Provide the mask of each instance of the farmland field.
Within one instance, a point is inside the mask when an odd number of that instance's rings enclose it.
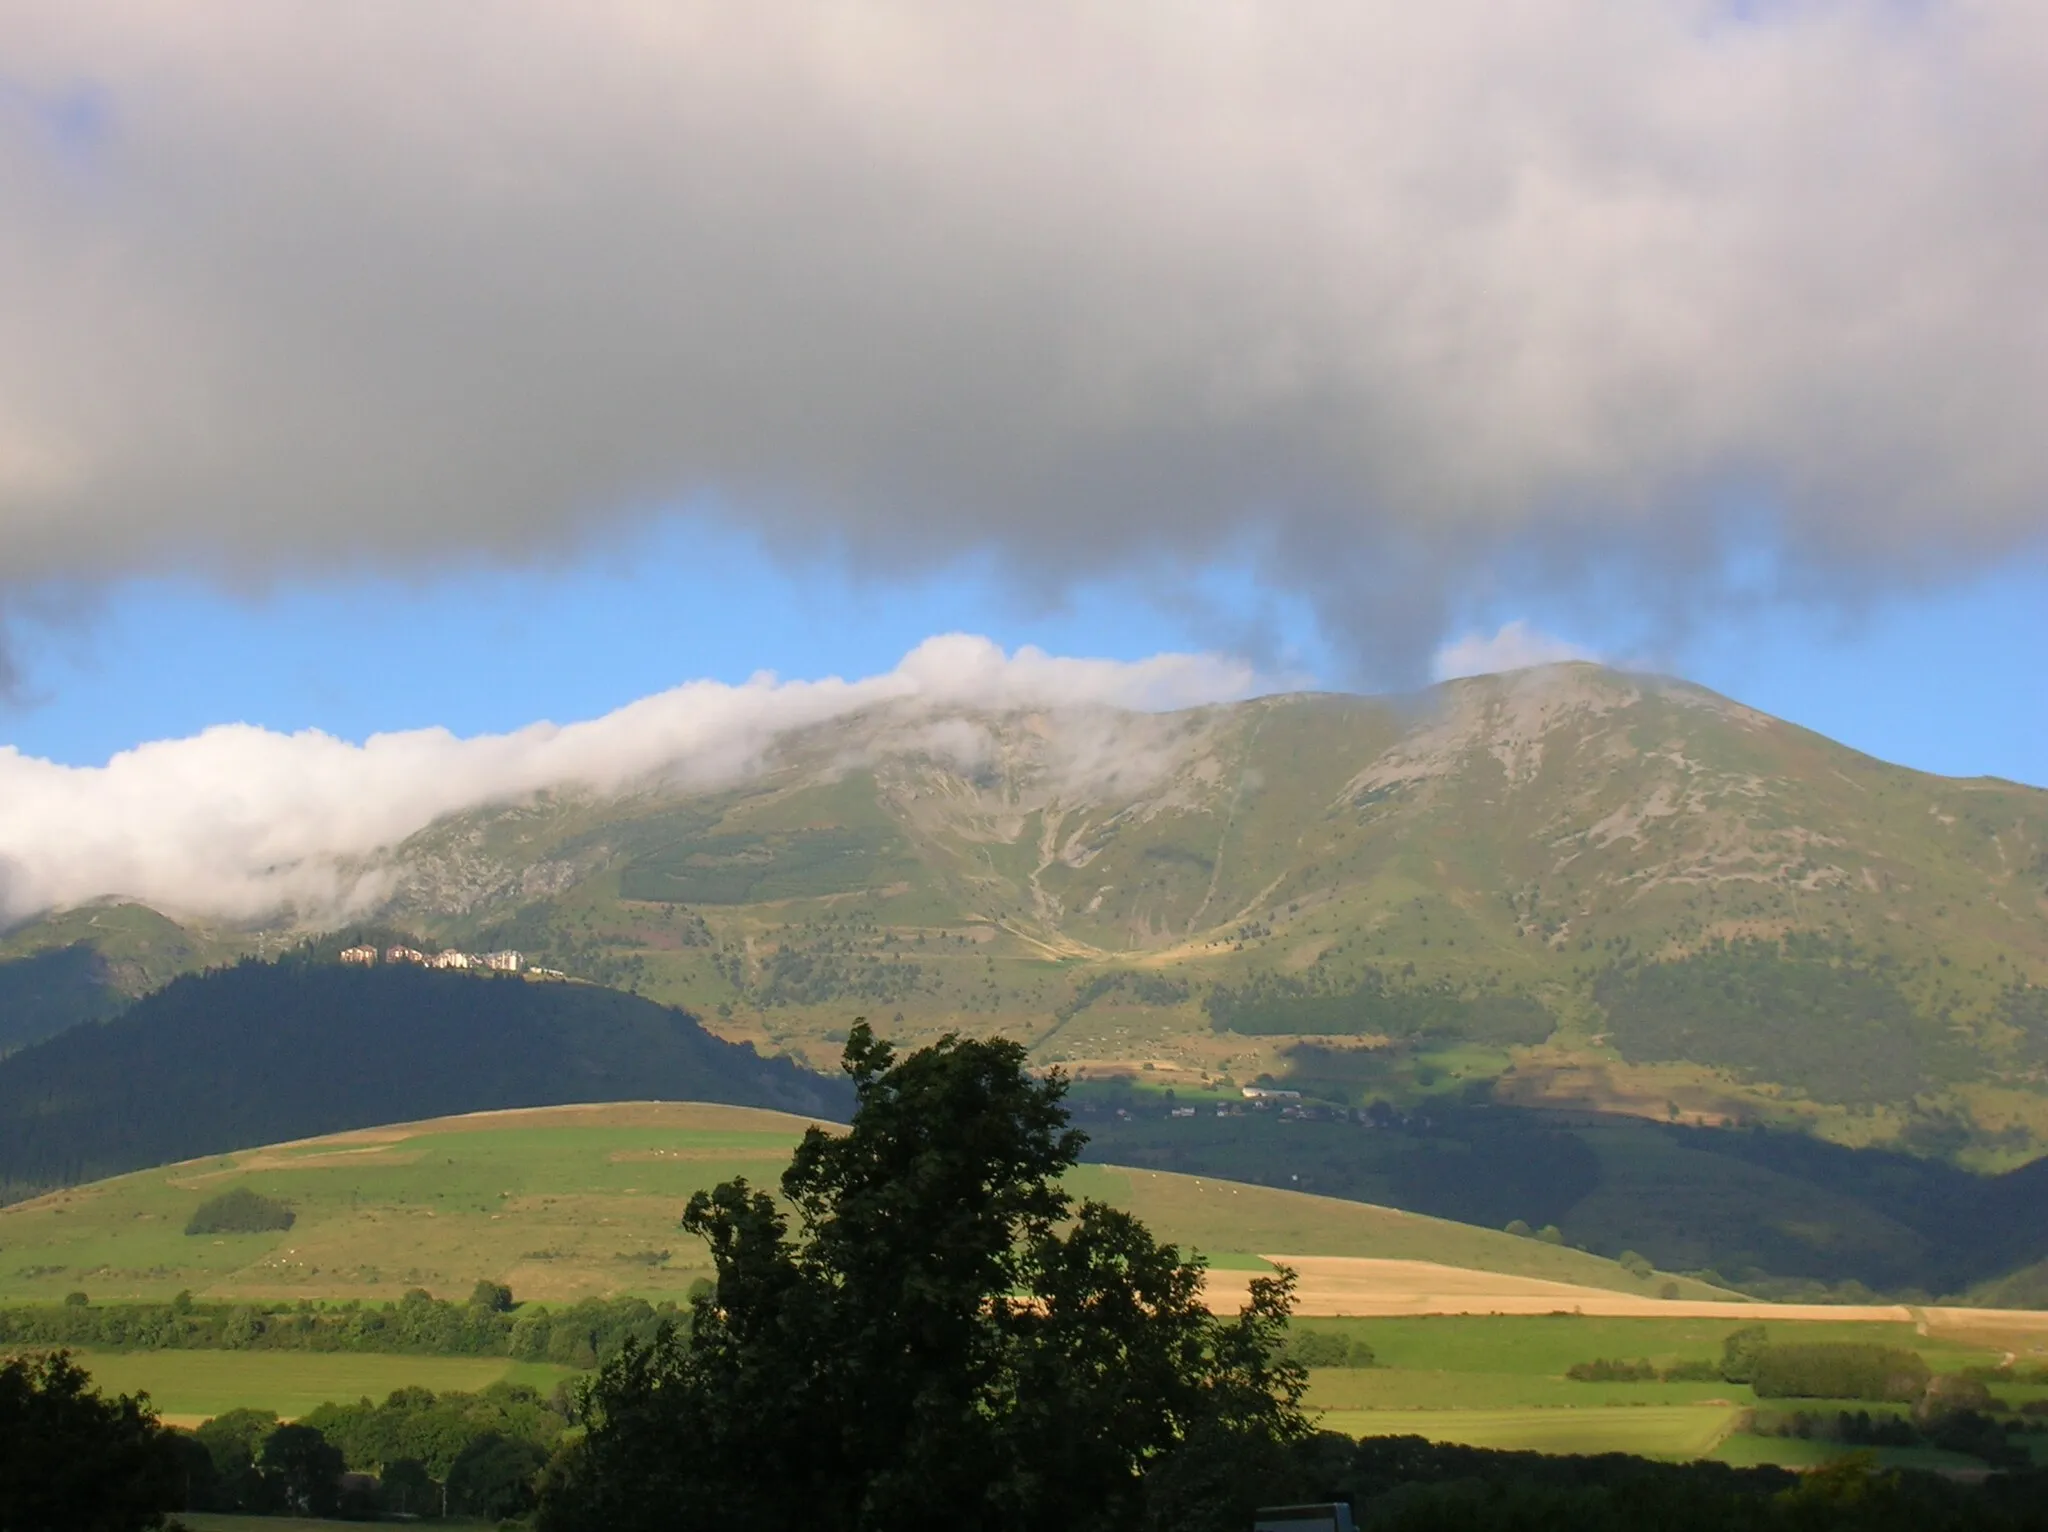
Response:
[[[1733,1405],[1699,1404],[1574,1410],[1537,1408],[1512,1409],[1331,1411],[1322,1418],[1323,1428],[1355,1436],[1416,1435],[1439,1441],[1488,1448],[1559,1453],[1623,1452],[1651,1458],[1692,1459],[1709,1454],[1733,1428],[1741,1412]]]
[[[324,1402],[382,1398],[400,1387],[423,1387],[436,1392],[474,1392],[500,1381],[527,1384],[547,1393],[572,1372],[563,1367],[498,1358],[445,1357],[284,1351],[161,1351],[137,1352],[79,1351],[74,1356],[106,1393],[147,1391],[160,1413],[173,1423],[190,1425],[239,1406],[272,1410],[284,1418],[297,1418]]]
[[[772,1187],[805,1123],[801,1118],[741,1108],[648,1103],[490,1113],[372,1130],[218,1156],[69,1190],[0,1211],[0,1302],[51,1301],[81,1291],[93,1302],[168,1298],[183,1289],[210,1300],[387,1301],[414,1287],[461,1299],[480,1277],[509,1284],[520,1302],[558,1303],[625,1293],[677,1299],[707,1270],[704,1251],[676,1225],[689,1194],[737,1174]],[[1372,1346],[1380,1366],[1314,1371],[1308,1402],[1326,1428],[1366,1435],[1411,1433],[1483,1445],[1793,1462],[1818,1450],[1807,1443],[1726,1435],[1753,1398],[1747,1388],[1720,1382],[1578,1383],[1564,1376],[1571,1365],[1603,1358],[1710,1362],[1731,1329],[1763,1321],[1773,1339],[1813,1336],[1911,1346],[1939,1373],[1995,1363],[2008,1351],[2039,1359],[2048,1336],[2037,1315],[1890,1308],[1809,1310],[1740,1302],[1698,1283],[1638,1278],[1606,1260],[1560,1246],[1363,1204],[1152,1170],[1085,1164],[1071,1175],[1072,1191],[1133,1210],[1161,1235],[1212,1257],[1214,1299],[1231,1307],[1251,1277],[1284,1259],[1302,1272],[1300,1327],[1353,1335]],[[148,1390],[166,1416],[185,1423],[244,1404],[295,1417],[326,1401],[382,1396],[398,1386],[475,1390],[503,1378],[551,1389],[565,1370],[497,1359],[258,1351],[90,1352],[81,1360],[110,1391]],[[184,1223],[201,1201],[237,1184],[290,1204],[297,1218],[290,1230],[262,1234],[186,1236]]]
[[[1657,1365],[1718,1359],[1730,1320],[1609,1318],[1566,1314],[1554,1316],[1456,1316],[1306,1320],[1300,1328],[1362,1339],[1373,1348],[1379,1366],[1357,1369],[1313,1369],[1306,1401],[1322,1428],[1359,1436],[1413,1434],[1476,1446],[1555,1452],[1625,1451],[1669,1459],[1712,1454],[1729,1462],[1804,1465],[1850,1450],[1830,1444],[1732,1435],[1742,1411],[1757,1403],[1748,1386],[1719,1382],[1585,1383],[1564,1376],[1570,1365],[1600,1358],[1646,1359]],[[1999,1355],[1901,1324],[1766,1324],[1771,1340],[1817,1337],[1879,1343],[1916,1349],[1940,1373],[1995,1364]],[[1842,1406],[1824,1400],[1812,1407],[1831,1410]]]
[[[334,1532],[339,1527],[362,1524],[292,1517],[261,1516],[189,1511],[179,1513],[178,1519],[189,1532]],[[461,1532],[492,1527],[495,1523],[453,1518],[433,1520],[430,1524],[438,1532]]]
[[[459,1298],[481,1277],[509,1284],[519,1298],[555,1302],[625,1293],[678,1298],[707,1270],[704,1250],[676,1224],[688,1196],[736,1174],[772,1187],[806,1122],[786,1114],[735,1107],[647,1103],[487,1113],[356,1132],[191,1161],[63,1191],[0,1211],[0,1301],[53,1301],[78,1290],[95,1300],[165,1299],[184,1289],[210,1299],[392,1299],[415,1287]],[[1163,1236],[1217,1257],[1219,1269],[1256,1270],[1261,1251],[1435,1262],[1648,1297],[1665,1278],[1647,1282],[1596,1256],[1534,1240],[1347,1201],[1155,1171],[1088,1165],[1072,1172],[1072,1190],[1133,1210]],[[237,1184],[292,1205],[297,1221],[289,1231],[188,1237],[183,1224],[201,1201]],[[1683,1282],[1688,1296],[1713,1296],[1714,1289]]]

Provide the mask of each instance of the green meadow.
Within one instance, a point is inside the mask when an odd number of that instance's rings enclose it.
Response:
[[[677,1299],[707,1270],[705,1251],[676,1225],[690,1194],[737,1175],[773,1187],[806,1123],[786,1114],[742,1108],[668,1104],[630,1104],[481,1114],[237,1152],[92,1183],[0,1210],[0,1302],[55,1301],[77,1291],[96,1301],[167,1299],[182,1290],[210,1299],[390,1300],[415,1287],[459,1299],[482,1277],[510,1285],[519,1298],[553,1303],[624,1294]],[[1575,1250],[1387,1208],[1171,1173],[1086,1164],[1071,1174],[1073,1192],[1131,1209],[1164,1236],[1241,1270],[1268,1253],[1402,1257],[1646,1294],[1651,1287],[1613,1263]],[[292,1206],[297,1222],[286,1232],[191,1236],[182,1231],[199,1202],[239,1184]]]
[[[806,1123],[790,1115],[739,1108],[664,1103],[492,1113],[251,1150],[125,1176],[0,1210],[0,1302],[53,1302],[82,1291],[92,1303],[168,1298],[185,1289],[206,1300],[388,1301],[415,1287],[460,1300],[480,1277],[509,1284],[519,1302],[553,1304],[621,1294],[678,1299],[708,1270],[704,1251],[676,1225],[690,1194],[738,1174],[772,1187]],[[1606,1358],[1672,1363],[1715,1359],[1740,1313],[1720,1319],[1462,1316],[1299,1320],[1300,1328],[1355,1336],[1373,1347],[1378,1367],[1314,1371],[1308,1401],[1325,1427],[1357,1435],[1411,1433],[1486,1446],[1796,1463],[1831,1451],[1825,1444],[1731,1435],[1753,1398],[1747,1388],[1720,1382],[1578,1383],[1565,1376],[1572,1364]],[[1406,1258],[1647,1294],[1654,1285],[1581,1251],[1363,1204],[1159,1171],[1084,1164],[1070,1178],[1073,1192],[1131,1209],[1164,1236],[1205,1253],[1220,1270],[1260,1270],[1270,1254]],[[185,1423],[243,1405],[297,1417],[324,1401],[382,1397],[400,1386],[476,1391],[502,1379],[551,1390],[568,1370],[496,1358],[255,1350],[90,1352],[81,1359],[106,1389],[148,1392],[165,1415]],[[1767,1324],[1777,1340],[1795,1333],[1913,1347],[1940,1373],[1998,1362],[1998,1351],[1918,1333],[1913,1324]],[[265,1234],[185,1235],[185,1222],[202,1201],[238,1184],[293,1207],[293,1227]]]
[[[435,1392],[477,1392],[499,1381],[526,1384],[545,1394],[573,1374],[568,1368],[506,1359],[280,1351],[161,1351],[129,1352],[83,1351],[74,1354],[105,1392],[147,1392],[159,1412],[175,1423],[192,1424],[239,1407],[270,1409],[285,1419],[300,1417],[326,1401],[381,1400],[400,1387],[423,1387]]]
[[[1709,1455],[1736,1426],[1741,1411],[1733,1405],[1702,1404],[1600,1409],[1504,1409],[1331,1411],[1322,1418],[1322,1427],[1354,1436],[1415,1435],[1438,1441],[1495,1449],[1580,1454],[1616,1452],[1670,1460],[1686,1460]]]
[[[1472,1446],[1571,1453],[1625,1452],[1672,1460],[1712,1455],[1731,1463],[1806,1465],[1851,1451],[1838,1444],[1738,1434],[1742,1416],[1758,1402],[1748,1386],[1723,1382],[1580,1383],[1564,1375],[1573,1364],[1603,1358],[1649,1360],[1660,1368],[1682,1361],[1715,1360],[1735,1323],[1728,1320],[1605,1318],[1559,1314],[1555,1316],[1457,1316],[1300,1320],[1298,1327],[1364,1339],[1380,1364],[1370,1369],[1312,1369],[1307,1402],[1323,1428],[1356,1436],[1413,1434]],[[1998,1364],[1998,1353],[1918,1333],[1910,1323],[1771,1323],[1763,1327],[1772,1340],[1803,1338],[1872,1342],[1914,1349],[1939,1373]],[[1883,1449],[1901,1462],[1929,1458],[1922,1466],[1982,1465],[1927,1449]],[[1854,1402],[1776,1401],[1776,1408],[1869,1409]]]
[[[357,1524],[303,1518],[186,1511],[178,1513],[178,1521],[190,1532],[335,1532],[338,1527]],[[484,1529],[497,1524],[458,1518],[437,1519],[429,1523],[438,1532],[463,1532],[467,1529]]]

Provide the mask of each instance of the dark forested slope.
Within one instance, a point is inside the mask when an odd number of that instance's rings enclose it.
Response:
[[[700,1100],[838,1116],[845,1093],[840,1082],[711,1036],[684,1012],[597,986],[484,977],[403,966],[357,969],[302,962],[251,963],[176,980],[104,1024],[78,1026],[0,1062],[0,1186],[10,1196],[214,1152],[390,1122],[505,1107],[638,1099]]]

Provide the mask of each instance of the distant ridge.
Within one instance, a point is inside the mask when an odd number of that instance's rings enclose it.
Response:
[[[818,1116],[844,1116],[845,1084],[712,1036],[685,1012],[597,986],[490,978],[404,966],[370,969],[247,961],[230,968],[179,978],[105,1024],[78,1026],[0,1062],[0,1187],[7,1199],[175,1160],[385,1123],[499,1108],[655,1098],[765,1107]]]

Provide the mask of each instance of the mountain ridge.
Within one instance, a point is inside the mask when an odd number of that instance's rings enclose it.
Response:
[[[1901,1142],[1946,1115],[1972,1124],[1960,1152],[2010,1164],[2048,1140],[2048,1007],[2034,1020],[2048,961],[2048,791],[1994,780],[1938,778],[1880,761],[1689,683],[1570,664],[1451,683],[1408,699],[1301,692],[1160,714],[1091,707],[980,711],[891,703],[781,735],[742,778],[703,788],[649,781],[616,796],[564,790],[448,816],[368,864],[388,881],[374,917],[456,943],[520,947],[565,970],[688,1007],[719,1033],[828,1064],[851,1015],[872,1012],[910,1041],[948,1029],[1001,1030],[1031,1043],[1038,1062],[1184,1083],[1288,1077],[1305,1038],[1275,1025],[1239,1034],[1208,1005],[1220,988],[1299,986],[1327,1011],[1371,994],[1519,997],[1552,1019],[1546,1039],[1465,1037],[1437,1000],[1439,1036],[1376,1033],[1364,999],[1350,1041],[1385,1066],[1358,1096],[1411,1094],[1428,1071],[1533,1097],[1704,1120],[1798,1122],[1846,1142]],[[1778,1052],[1807,1064],[1776,1075],[1769,1017],[1617,1020],[1617,995],[1670,993],[1719,974],[1761,1011],[1788,1005],[1822,1031]],[[1897,1053],[1888,1081],[1941,1067],[1909,1098],[1835,1087],[1813,1064],[1836,1032]],[[297,937],[276,928],[225,937],[259,951]],[[34,931],[16,933],[0,958],[32,948]]]

